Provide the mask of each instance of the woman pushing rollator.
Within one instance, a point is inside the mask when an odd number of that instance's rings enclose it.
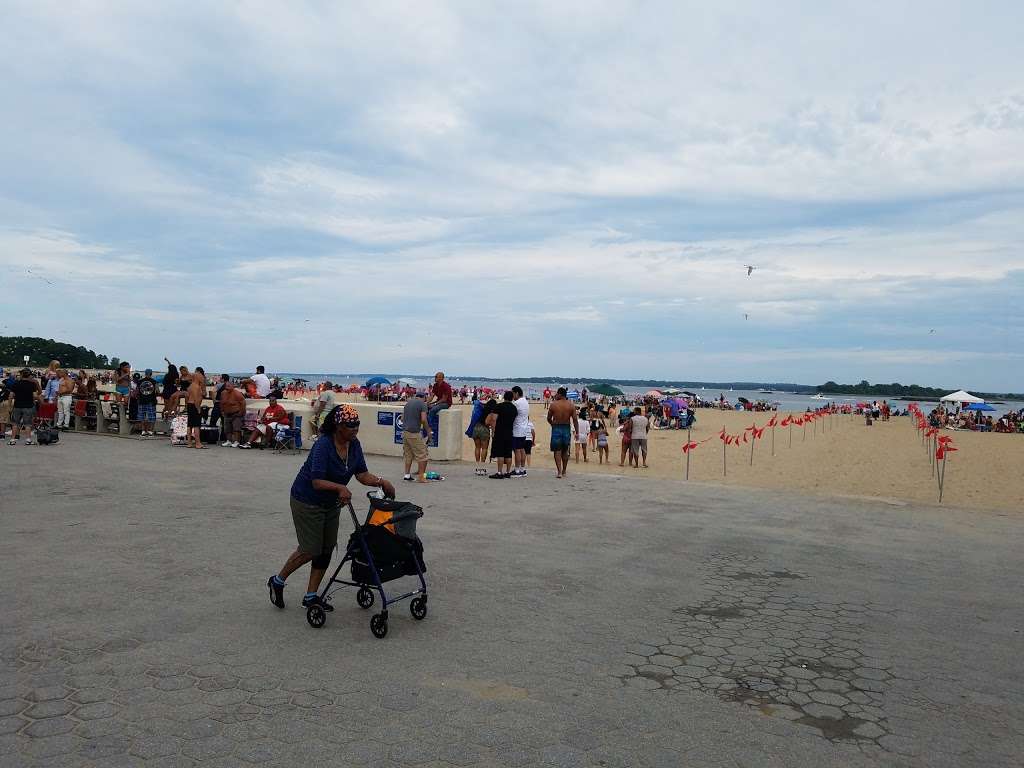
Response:
[[[311,563],[307,589],[302,601],[303,608],[320,602],[325,611],[332,611],[333,607],[319,599],[318,590],[337,544],[340,508],[350,502],[352,495],[346,486],[353,476],[363,485],[381,488],[388,498],[395,498],[395,489],[390,482],[369,472],[357,436],[360,424],[357,410],[348,403],[333,408],[324,420],[321,432],[291,486],[290,504],[298,545],[279,572],[268,579],[267,584],[271,601],[277,608],[284,608],[283,590],[288,576],[307,562]]]

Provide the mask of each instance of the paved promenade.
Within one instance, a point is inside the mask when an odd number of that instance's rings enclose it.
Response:
[[[387,639],[375,640],[352,592],[340,592],[324,629],[312,630],[299,606],[306,570],[291,578],[284,612],[271,607],[263,584],[295,545],[286,496],[301,457],[215,448],[201,453],[156,442],[69,435],[56,447],[0,447],[0,576],[5,589],[0,638],[0,766],[590,766],[605,768],[656,766],[1019,766],[1024,749],[1024,534],[1024,516],[846,499],[825,500],[768,492],[579,473],[559,482],[548,472],[500,482],[473,477],[471,466],[447,467],[449,480],[428,486],[400,485],[399,492],[426,509],[421,525],[431,591],[427,620],[414,622],[405,603],[393,608]],[[369,456],[370,470],[400,479],[399,462]]]

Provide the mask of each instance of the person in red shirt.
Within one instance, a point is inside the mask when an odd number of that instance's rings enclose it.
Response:
[[[239,448],[247,449],[256,446],[263,448],[265,444],[273,440],[277,427],[288,427],[290,423],[288,414],[273,395],[268,400],[269,404],[263,413],[257,425],[250,435],[248,442],[241,444]]]
[[[445,380],[445,376],[443,372],[437,372],[435,375],[435,382],[431,389],[430,398],[428,402],[428,420],[432,423],[440,411],[451,407],[453,403],[453,394],[451,386]]]
[[[545,410],[547,410],[550,404],[552,395],[552,391],[549,387],[545,387],[543,391],[543,401]]]

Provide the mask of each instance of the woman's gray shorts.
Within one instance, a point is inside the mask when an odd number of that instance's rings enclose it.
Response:
[[[299,551],[314,556],[331,553],[337,544],[340,510],[336,507],[332,509],[311,505],[290,497],[290,505],[298,542]]]

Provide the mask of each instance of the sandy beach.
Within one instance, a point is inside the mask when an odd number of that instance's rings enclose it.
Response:
[[[749,443],[727,448],[727,475],[723,477],[722,442],[716,437],[724,426],[729,433],[738,433],[751,424],[764,425],[772,414],[700,409],[692,436],[694,441],[708,440],[690,453],[690,482],[782,489],[811,494],[880,498],[894,501],[937,502],[937,487],[926,451],[910,419],[902,416],[866,427],[862,416],[835,416],[825,430],[807,425],[805,439],[802,426],[793,428],[791,449],[786,428],[776,428],[774,457],[771,453],[771,432],[767,429],[755,447],[752,467]],[[1024,512],[1024,439],[1017,435],[948,431],[958,450],[948,456],[943,504],[967,508]],[[593,452],[588,463],[571,463],[569,473],[579,472],[684,479],[685,458],[681,449],[687,433],[676,430],[652,431],[649,436],[648,469],[619,467],[620,440],[614,432],[610,436],[611,465],[599,465]],[[543,404],[531,404],[531,417],[536,427],[538,443],[532,457],[532,471],[555,471],[548,445],[550,433]],[[466,438],[462,456],[472,461],[473,442]],[[455,405],[464,409],[464,423],[468,423],[471,407]]]

